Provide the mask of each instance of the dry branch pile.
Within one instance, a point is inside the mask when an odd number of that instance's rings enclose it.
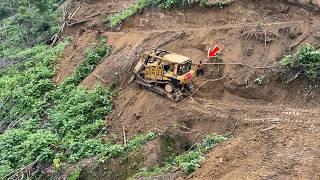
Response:
[[[113,11],[107,12],[98,12],[88,16],[86,16],[81,19],[76,19],[74,18],[76,14],[77,14],[81,7],[82,6],[78,6],[73,12],[72,9],[74,8],[70,8],[68,9],[67,5],[65,5],[62,10],[63,14],[61,25],[58,32],[51,38],[52,44],[53,45],[55,45],[60,39],[63,32],[67,25],[68,27],[73,26],[79,24],[84,23],[88,21],[93,20],[94,18],[103,14],[111,14],[118,13]]]
[[[79,10],[81,8],[80,6],[73,12],[70,11],[72,10],[67,10],[67,6],[64,6],[62,10],[63,10],[63,16],[62,23],[60,27],[58,32],[51,38],[52,44],[53,45],[54,45],[60,40],[61,36],[61,35],[63,32],[66,26],[69,25],[73,18]]]
[[[244,27],[241,32],[241,38],[250,39],[258,40],[260,42],[265,43],[269,43],[273,41],[278,35],[268,30],[267,28],[260,25],[258,25],[254,27]]]

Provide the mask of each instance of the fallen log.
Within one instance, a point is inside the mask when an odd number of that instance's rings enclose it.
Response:
[[[205,65],[235,65],[244,66],[255,69],[269,69],[274,67],[274,65],[272,66],[253,66],[241,63],[202,63]]]

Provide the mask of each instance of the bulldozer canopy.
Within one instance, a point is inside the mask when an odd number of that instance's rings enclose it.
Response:
[[[170,53],[163,56],[163,58],[167,60],[169,62],[177,64],[182,64],[188,61],[190,61],[190,58],[189,58],[185,56],[173,53]]]

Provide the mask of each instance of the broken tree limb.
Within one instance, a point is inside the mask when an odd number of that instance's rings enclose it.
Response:
[[[72,26],[78,24],[84,23],[88,21],[92,20],[96,17],[104,14],[111,14],[120,13],[117,11],[113,11],[111,12],[100,12],[87,16],[82,19],[78,20],[74,20],[76,21],[72,23],[70,22],[69,21],[68,26]],[[68,20],[71,21],[71,20],[72,19]]]
[[[93,75],[100,80],[105,83],[107,83],[109,82],[105,80],[96,74]]]
[[[34,161],[28,165],[23,167],[19,169],[12,175],[10,176],[9,174],[9,178],[7,175],[8,179],[7,177],[8,180],[20,179],[24,179],[20,177],[22,177],[26,174],[29,173],[36,163],[38,163],[40,158],[38,158],[38,159]]]
[[[171,106],[170,108],[171,108],[175,107],[179,105],[183,102],[191,97],[198,92],[201,87],[205,85],[209,82],[214,82],[219,81],[225,78],[228,74],[225,74],[225,75],[217,79],[209,79],[204,82],[191,94],[189,96],[178,103],[174,105]]]
[[[244,66],[255,69],[270,69],[274,67],[274,65],[272,66],[257,66],[257,67],[241,63],[202,63],[205,65],[235,65]]]
[[[195,143],[197,139],[200,135],[202,132],[203,134],[203,127],[197,134],[193,140],[192,142],[192,146],[190,147],[188,151],[193,150],[191,149],[195,147],[197,143]]]
[[[191,129],[188,131],[183,131],[178,129],[175,131],[177,131],[184,134],[191,134],[196,132],[200,133],[198,132],[203,133],[199,130]]]
[[[301,44],[302,42],[313,34],[313,32],[309,32],[308,34],[301,38],[297,41],[291,44],[289,48],[291,50]]]
[[[71,14],[71,12],[68,18],[68,20],[70,20],[76,15],[79,10],[80,10],[81,6],[80,6],[74,11],[75,12]]]
[[[315,102],[317,101],[311,100],[311,102],[318,106],[320,106],[320,103]]]
[[[274,128],[277,126],[273,125],[269,127],[261,130],[261,132],[263,132],[274,129]]]
[[[267,29],[265,29],[265,48],[267,45]]]
[[[73,23],[68,23],[68,26],[73,26],[79,24],[84,23],[88,21],[95,19],[93,18],[89,18],[87,19],[83,19]]]
[[[192,129],[182,125],[179,125],[179,127],[190,131],[193,132],[199,132],[199,130]]]
[[[123,134],[124,144],[126,147],[127,143],[127,142],[125,130],[124,124],[123,127],[122,130],[123,128]]]
[[[184,30],[180,30],[178,31],[170,37],[169,38],[164,40],[162,43],[158,44],[155,48],[156,49],[160,48],[169,43],[178,39],[182,36],[186,34]]]

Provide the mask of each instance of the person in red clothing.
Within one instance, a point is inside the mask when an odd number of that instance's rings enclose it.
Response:
[[[204,67],[202,63],[202,61],[200,61],[199,64],[197,64],[196,76],[199,77],[197,76],[202,75],[203,77],[204,73]]]

